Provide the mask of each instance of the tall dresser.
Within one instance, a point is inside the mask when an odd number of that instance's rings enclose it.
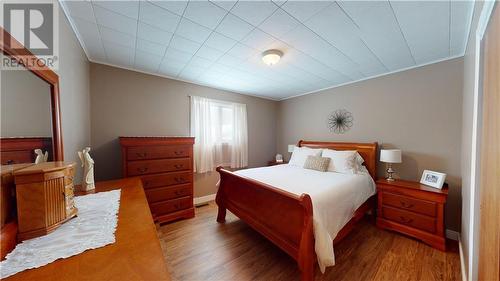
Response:
[[[194,137],[120,137],[120,141],[122,153],[122,165],[124,177],[140,177],[142,181],[151,212],[155,221],[162,223],[185,218],[190,218],[194,217],[193,197],[193,153]]]

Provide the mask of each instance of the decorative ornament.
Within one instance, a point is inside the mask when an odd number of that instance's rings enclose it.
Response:
[[[340,109],[335,111],[329,116],[328,121],[328,126],[331,131],[338,134],[342,134],[346,132],[352,127],[353,123],[353,118],[352,114],[348,111],[344,109]]]
[[[87,147],[81,151],[77,151],[80,159],[82,163],[82,168],[83,166],[84,170],[82,185],[82,190],[85,191],[89,191],[95,189],[94,172],[94,161],[91,157],[89,152],[91,151],[90,147]]]

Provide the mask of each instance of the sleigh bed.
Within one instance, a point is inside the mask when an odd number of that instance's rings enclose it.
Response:
[[[267,183],[243,176],[220,167],[216,169],[220,174],[220,185],[216,197],[218,208],[217,222],[221,223],[225,222],[226,209],[230,211],[295,259],[301,272],[301,281],[313,280],[316,262],[315,241],[313,229],[313,203],[309,194],[298,195]],[[356,150],[364,160],[363,164],[371,177],[375,180],[376,170],[377,143],[351,143],[329,142],[300,141],[297,146],[302,147],[342,150]],[[353,228],[356,222],[360,220],[366,213],[375,209],[375,195],[372,195],[357,208],[356,208],[352,216],[336,235],[332,242],[334,245],[344,238]]]

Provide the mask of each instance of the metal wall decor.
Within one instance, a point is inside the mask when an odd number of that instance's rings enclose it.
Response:
[[[353,123],[353,118],[352,114],[348,111],[344,109],[339,109],[330,114],[328,118],[328,126],[331,131],[338,134],[342,134],[346,132],[352,127]]]

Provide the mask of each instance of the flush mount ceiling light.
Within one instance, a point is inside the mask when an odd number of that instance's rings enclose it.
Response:
[[[268,50],[262,53],[262,59],[264,63],[270,66],[274,65],[279,62],[280,59],[283,54],[284,53],[280,51],[275,49],[270,49],[272,50]]]

